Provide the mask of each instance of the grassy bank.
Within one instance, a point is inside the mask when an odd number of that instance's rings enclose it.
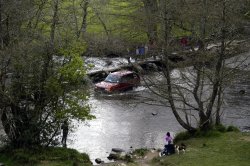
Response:
[[[153,159],[150,165],[157,166],[163,165],[166,166],[249,166],[250,160],[250,133],[232,132],[228,132],[224,133],[218,133],[210,136],[193,138],[183,141],[187,146],[187,150],[185,154],[180,153],[180,155],[175,154],[170,156],[158,157]]]
[[[90,159],[89,158],[87,154],[77,152],[77,151],[73,149],[59,148],[50,148],[28,149],[15,149],[15,150],[7,148],[5,148],[0,150],[0,163],[3,163],[8,166],[87,166],[91,165]]]

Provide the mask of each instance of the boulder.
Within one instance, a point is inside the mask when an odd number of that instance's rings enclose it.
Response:
[[[100,158],[96,158],[95,161],[98,165],[99,164],[103,163],[103,162]]]
[[[244,90],[240,90],[239,93],[241,94],[245,94],[247,92]]]
[[[158,114],[157,112],[152,112],[151,114],[154,116]]]
[[[119,153],[114,152],[112,151],[107,158],[110,160],[115,160],[119,159],[120,156]]]
[[[112,151],[118,153],[125,152],[125,150],[118,148],[112,148],[111,152]]]
[[[118,160],[124,158],[126,156],[126,152],[125,151],[121,149],[115,148],[116,149],[112,149],[112,150],[108,157],[106,157],[110,160]]]

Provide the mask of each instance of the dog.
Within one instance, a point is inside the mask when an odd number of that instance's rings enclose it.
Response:
[[[182,145],[175,145],[175,149],[178,155],[179,154],[181,150],[185,155],[186,147],[187,146],[183,143],[180,144]]]

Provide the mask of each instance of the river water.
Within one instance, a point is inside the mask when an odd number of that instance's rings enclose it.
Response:
[[[146,97],[151,94],[143,85],[131,91],[112,95],[96,95],[92,94],[89,101],[92,106],[92,114],[96,116],[96,119],[82,123],[77,123],[77,126],[74,131],[70,133],[69,137],[68,146],[82,152],[87,152],[93,162],[97,157],[107,162],[107,158],[112,148],[121,148],[127,151],[131,146],[134,148],[162,148],[164,144],[164,136],[167,131],[170,131],[172,135],[184,130],[178,123],[169,108],[145,104],[141,102],[141,97]],[[239,70],[238,75],[239,79],[235,80],[233,84],[226,89],[223,110],[222,122],[227,125],[234,125],[238,127],[243,131],[250,132],[250,53],[243,54],[231,59],[227,60],[227,67],[238,67]],[[96,64],[94,71],[103,67],[107,67],[106,63],[110,63],[110,59],[104,59],[93,58],[86,60],[90,63]],[[114,67],[118,65],[126,63],[126,59],[114,58],[110,67]],[[239,93],[242,89],[245,93]],[[3,132],[1,126],[0,128],[1,133]],[[238,62],[235,63],[236,58]]]
[[[145,87],[141,86],[132,91],[124,93],[111,95],[91,95],[90,102],[92,106],[92,112],[96,117],[96,119],[83,123],[79,123],[77,128],[70,135],[69,147],[79,150],[81,152],[85,152],[89,154],[92,161],[96,158],[100,158],[105,161],[112,148],[121,148],[127,150],[132,146],[134,148],[162,148],[164,144],[164,136],[167,131],[170,131],[173,135],[184,130],[175,119],[169,108],[159,106],[149,105],[140,102],[140,96],[148,95],[148,91]],[[224,124],[238,126],[243,131],[249,131],[250,123],[250,69],[249,71],[250,57],[248,60],[243,63],[239,62],[241,68],[239,73],[240,79],[238,79],[229,87],[225,91],[226,97],[223,108],[223,113],[222,120]],[[117,66],[117,62],[122,63],[127,63],[122,59],[113,59],[115,63],[111,63]],[[236,63],[229,63],[234,61],[231,59],[227,61],[229,67],[235,67]],[[105,66],[105,59],[102,63],[99,59],[97,65],[99,67]],[[241,58],[249,57],[249,53],[237,56]],[[89,62],[96,63],[96,59],[88,59]],[[244,94],[238,92],[244,90]]]

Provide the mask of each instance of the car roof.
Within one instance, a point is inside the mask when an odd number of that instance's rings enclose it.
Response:
[[[119,71],[117,71],[110,74],[115,75],[122,76],[134,73],[133,71],[123,70]]]

